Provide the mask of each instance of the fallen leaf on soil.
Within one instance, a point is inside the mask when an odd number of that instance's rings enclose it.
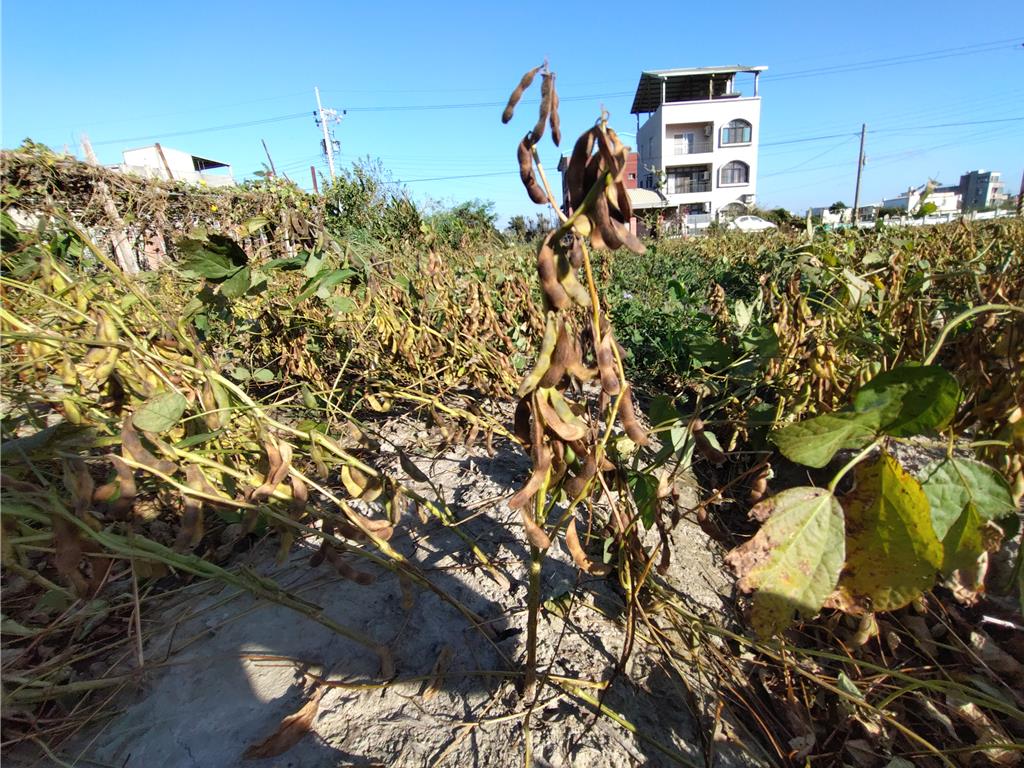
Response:
[[[422,696],[424,701],[428,701],[434,697],[440,690],[443,684],[445,674],[453,656],[453,651],[450,645],[445,645],[442,649],[436,661],[431,673],[431,678]]]
[[[310,699],[299,710],[283,719],[275,732],[264,740],[249,747],[242,756],[246,759],[258,759],[279,756],[296,744],[308,732],[319,707],[319,703],[325,690],[321,688],[315,691]]]
[[[1020,764],[1022,757],[1021,753],[1008,749],[997,747],[985,747],[989,744],[1010,744],[1014,742],[1000,725],[994,722],[974,703],[960,700],[952,696],[947,696],[947,702],[955,713],[971,728],[978,740],[977,744],[981,753],[992,763],[999,766],[1015,766]]]

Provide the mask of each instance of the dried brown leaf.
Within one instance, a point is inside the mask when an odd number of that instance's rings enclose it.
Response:
[[[259,759],[279,756],[287,751],[300,741],[310,729],[317,713],[320,701],[324,693],[325,688],[317,688],[311,697],[299,710],[283,719],[275,732],[262,741],[250,746],[242,756],[246,759]]]
[[[450,645],[445,644],[437,658],[431,672],[431,677],[422,695],[423,701],[429,701],[440,691],[443,685],[445,674],[450,664],[454,654],[453,650]]]

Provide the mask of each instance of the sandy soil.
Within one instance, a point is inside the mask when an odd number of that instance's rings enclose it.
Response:
[[[493,643],[437,594],[419,588],[406,598],[396,576],[388,571],[358,563],[377,577],[368,587],[340,578],[329,565],[309,566],[312,544],[298,545],[287,562],[276,567],[272,543],[249,553],[254,569],[322,607],[326,615],[387,645],[395,658],[396,678],[383,681],[374,653],[293,612],[217,585],[202,585],[200,598],[176,599],[150,620],[162,630],[146,649],[148,671],[116,715],[63,753],[78,764],[143,768],[203,768],[221,766],[522,766],[526,704],[509,676],[493,673],[518,668],[526,652],[526,550],[518,517],[503,501],[526,477],[529,460],[510,444],[496,441],[496,456],[459,447],[415,462],[442,488],[453,514],[505,577],[497,580],[486,575],[452,531],[432,519],[425,525],[410,511],[391,543],[442,588],[480,615],[498,634]],[[604,701],[649,737],[679,753],[675,759],[550,685],[543,687],[530,719],[536,766],[706,765],[700,734],[709,732],[712,693],[666,667],[656,653],[639,643],[625,673],[618,676]],[[544,607],[539,631],[542,671],[591,680],[608,679],[624,643],[620,598],[611,582],[581,575],[558,544],[550,552],[543,571]],[[722,569],[717,548],[696,525],[684,521],[675,529],[673,565],[665,578],[694,612],[719,617],[733,585]],[[313,676],[327,680],[309,733],[279,758],[243,759],[245,749],[272,734],[282,719],[302,708],[314,688]],[[417,457],[432,436],[397,418],[382,426],[386,435]],[[757,765],[724,736],[715,746],[715,765]],[[433,693],[426,680],[440,660],[447,672]],[[400,473],[393,446],[384,445],[382,463]]]

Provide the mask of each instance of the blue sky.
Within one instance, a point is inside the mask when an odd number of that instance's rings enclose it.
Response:
[[[798,210],[839,200],[852,204],[859,125],[869,125],[861,200],[871,202],[932,179],[955,184],[962,172],[980,168],[1001,171],[1008,190],[1018,190],[1024,163],[1024,118],[1024,87],[1024,2],[836,3],[653,3],[327,2],[323,0],[146,3],[109,0],[98,3],[3,0],[2,13],[2,146],[14,147],[25,137],[75,151],[81,131],[88,132],[102,162],[118,162],[123,149],[155,142],[231,163],[242,178],[262,168],[264,138],[279,168],[308,188],[310,163],[322,170],[313,86],[320,85],[325,106],[349,110],[334,134],[341,141],[341,165],[366,156],[377,157],[417,200],[450,204],[473,198],[494,201],[501,216],[535,211],[518,182],[514,146],[532,123],[534,109],[527,105],[508,127],[499,122],[501,106],[522,72],[548,57],[559,78],[564,145],[593,122],[603,104],[620,133],[634,133],[637,125],[629,109],[641,70],[740,63],[770,67],[761,79],[762,123],[758,197],[760,205]],[[541,157],[554,176],[559,152],[546,138]]]

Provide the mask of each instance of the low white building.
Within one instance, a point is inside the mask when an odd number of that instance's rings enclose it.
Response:
[[[145,177],[205,184],[212,187],[229,186],[235,184],[230,164],[198,156],[179,150],[155,144],[150,146],[126,150],[122,152],[123,162],[117,167],[120,171]]]
[[[961,198],[959,187],[947,186],[932,186],[929,192],[925,194],[931,184],[926,184],[916,188],[911,188],[897,197],[882,200],[882,208],[896,209],[902,212],[913,213],[919,209],[924,196],[924,203],[931,203],[935,205],[935,213],[957,213],[961,207]]]
[[[765,66],[725,66],[649,71],[642,72],[630,112],[637,115],[638,187],[661,191],[680,216],[716,218],[720,212],[743,213],[755,203],[761,104],[758,89],[758,79]],[[750,92],[745,94],[737,90],[737,75],[750,75]],[[641,113],[648,116],[646,122],[639,124]]]

